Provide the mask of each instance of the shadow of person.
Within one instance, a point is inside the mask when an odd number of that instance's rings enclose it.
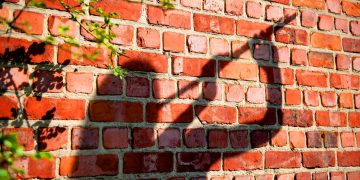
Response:
[[[287,82],[283,77],[291,74],[286,74],[283,68],[278,67],[280,53],[278,48],[270,41],[275,30],[280,23],[271,26],[265,30],[253,35],[254,39],[241,43],[232,53],[233,57],[242,59],[244,54],[251,54],[254,64],[247,61],[234,61],[227,58],[215,56],[209,60],[194,58],[172,57],[172,70],[173,77],[163,76],[156,73],[167,73],[167,60],[160,55],[153,55],[149,53],[137,53],[133,51],[126,51],[127,57],[119,57],[119,65],[131,71],[129,76],[125,78],[126,84],[125,95],[139,98],[140,102],[145,104],[145,117],[138,114],[142,112],[133,104],[125,104],[119,105],[115,112],[108,107],[101,109],[90,106],[90,118],[112,117],[108,119],[124,122],[132,122],[131,143],[132,149],[129,151],[125,150],[123,167],[124,177],[134,177],[133,174],[157,172],[168,172],[170,177],[172,172],[187,173],[186,177],[193,176],[206,176],[208,172],[222,170],[227,171],[264,169],[263,158],[260,148],[271,145],[276,146],[283,146],[283,144],[277,144],[276,139],[285,134],[281,132],[282,106],[282,85],[295,82]],[[297,16],[285,17],[289,21]],[[130,79],[139,80],[143,80],[143,82],[130,81]],[[116,118],[111,113],[120,114]],[[158,146],[159,150],[154,150],[154,146]],[[172,168],[175,161],[176,167]],[[150,177],[147,173],[144,177]],[[93,110],[97,112],[92,115]]]

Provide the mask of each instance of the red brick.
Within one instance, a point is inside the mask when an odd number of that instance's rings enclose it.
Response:
[[[222,93],[223,88],[221,83],[211,82],[207,82],[203,83],[203,97],[208,100],[221,100],[222,98]]]
[[[27,115],[28,119],[38,119],[47,120],[51,119],[62,120],[83,120],[85,117],[85,100],[77,99],[54,98],[48,98],[42,97],[40,101],[38,98],[30,97],[25,100],[25,108]],[[76,111],[73,110],[76,109]]]
[[[244,89],[242,86],[235,84],[227,84],[225,88],[226,101],[233,102],[240,102],[245,98]]]
[[[327,148],[334,148],[338,147],[338,133],[336,132],[326,131],[328,132],[323,132],[322,138],[323,136],[324,138],[324,147]]]
[[[293,173],[291,174],[277,174],[276,177],[277,180],[286,180],[295,179],[295,174]]]
[[[167,57],[166,55],[150,53],[146,52],[134,51],[127,50],[123,52],[125,52],[125,56],[120,56],[119,59],[118,64],[130,71],[142,71],[151,72],[166,73],[168,68]]]
[[[313,47],[327,49],[338,51],[340,51],[342,47],[341,46],[341,38],[338,36],[325,34],[321,33],[317,33],[313,32],[310,37],[311,41],[311,47]]]
[[[339,14],[340,12],[341,14],[341,7],[340,0],[326,0],[327,7],[330,12]]]
[[[172,59],[173,69],[173,74],[175,74],[185,76],[197,76],[210,77],[214,77],[215,75],[215,71],[216,61],[207,59],[197,58],[174,57],[173,57]]]
[[[278,43],[279,42],[290,44],[304,45],[308,45],[308,33],[304,30],[300,29],[296,29],[285,27],[276,27],[275,30],[275,39]]]
[[[249,87],[246,94],[246,98],[247,102],[258,104],[260,104],[264,103],[265,99],[265,88],[263,87]]]
[[[248,42],[241,41],[235,40],[231,42],[231,45],[232,57],[246,59],[251,59],[252,56]]]
[[[203,6],[205,10],[217,12],[222,12],[224,9],[224,1],[222,0],[206,0],[203,2]]]
[[[198,99],[200,95],[199,87],[199,83],[197,82],[191,81],[179,80],[178,83],[178,88],[179,98],[184,99]]]
[[[196,114],[201,122],[204,122],[212,124],[215,123],[227,124],[231,124],[236,122],[236,110],[234,107],[216,106],[199,106],[201,105],[197,106],[196,105],[195,110]]]
[[[299,172],[301,173],[296,173],[295,178],[297,180],[311,180],[311,173],[309,172]]]
[[[308,127],[312,126],[313,122],[312,111],[310,110],[300,110],[282,109],[279,114],[279,116],[280,124],[285,125],[291,126]]]
[[[259,2],[251,1],[247,1],[246,4],[246,12],[248,17],[257,18],[259,18],[263,16],[262,11],[262,4]]]
[[[274,174],[262,174],[260,175],[256,175],[255,178],[257,180],[273,180],[274,178]]]
[[[234,25],[235,21],[233,19],[216,16],[205,15],[201,14],[194,14],[194,30],[196,31],[203,32],[207,32],[223,34],[234,34]]]
[[[282,129],[278,130],[273,130],[270,132],[271,138],[271,145],[273,146],[282,147],[287,145],[287,141],[288,137],[287,136],[287,131],[285,130],[281,130]]]
[[[132,97],[145,97],[143,98],[149,97],[150,92],[149,89],[149,81],[147,78],[139,77],[127,77],[126,79],[125,77],[126,83],[126,95]]]
[[[360,69],[360,57],[354,57],[352,58],[353,60],[353,70],[358,71],[359,73]]]
[[[0,68],[0,89],[3,90],[17,90],[15,91],[21,90],[26,87],[29,87],[29,79],[30,73],[28,69],[19,68],[15,67],[7,68],[9,67],[4,67]]]
[[[157,49],[160,48],[160,35],[159,31],[155,29],[145,28],[140,27],[140,28],[137,29],[137,45],[140,47],[153,48]]]
[[[155,136],[155,130],[152,128],[133,128],[132,137],[132,147],[135,149],[140,148],[144,148],[153,147],[155,144],[156,137]]]
[[[174,80],[164,79],[154,79],[152,83],[153,83],[152,87],[153,89],[153,96],[156,98],[175,98],[175,82]],[[163,87],[167,87],[168,88],[163,88]]]
[[[112,154],[99,154],[95,155],[87,155],[67,156],[61,157],[60,162],[60,175],[63,176],[74,177],[91,176],[112,175],[116,175],[120,172],[119,171],[118,167],[119,159],[118,155]]]
[[[327,180],[328,178],[328,173],[326,172],[317,172],[313,173],[313,179],[316,180]]]
[[[126,128],[125,128],[105,127],[102,131],[103,136],[102,134],[103,144],[104,148],[108,149],[112,149],[127,148],[129,143],[128,133],[128,129]]]
[[[289,8],[284,8],[284,23],[286,24],[293,25],[297,25],[297,21],[298,13],[297,9]]]
[[[340,94],[339,95],[339,107],[346,108],[352,108],[354,107],[353,102],[354,102],[353,95],[354,94],[345,92]]]
[[[325,135],[322,133],[318,131],[308,131],[307,133],[306,131],[307,141],[307,147],[310,148],[321,148],[323,147],[322,143]]]
[[[354,127],[360,127],[360,113],[356,112],[349,112],[349,123],[350,127],[356,128]]]
[[[341,141],[342,147],[355,147],[355,137],[354,132],[341,132]]]
[[[355,1],[344,0],[343,2],[342,0],[342,9],[344,13],[350,16],[360,17],[360,3],[359,3]]]
[[[301,13],[301,22],[302,26],[307,27],[315,27],[317,24],[317,15],[314,11],[310,10],[302,10]]]
[[[296,70],[296,79],[298,80],[298,84],[301,85],[305,86],[322,87],[327,87],[327,81],[328,77],[327,73],[325,73],[318,71],[310,71],[300,70]]]
[[[330,179],[333,180],[345,180],[345,173],[343,172],[330,172]]]
[[[268,125],[272,125],[276,123],[276,109],[272,108],[254,107],[239,107],[239,123],[242,124],[251,124]]]
[[[337,96],[335,92],[327,91],[319,93],[321,94],[321,101],[323,106],[328,107],[335,107],[337,104]]]
[[[359,76],[354,75],[340,74],[331,73],[330,76],[330,87],[334,87],[340,89],[359,89],[360,87],[360,80]]]
[[[205,135],[205,129],[201,128],[187,128],[189,129],[184,129],[183,134],[184,145],[189,148],[204,147],[206,142]]]
[[[297,105],[301,104],[301,91],[297,89],[286,89],[285,94],[285,104],[290,105]]]
[[[37,70],[33,73],[34,79],[33,77],[33,82],[32,87],[34,91],[41,92],[62,92],[63,90],[64,83],[63,82],[63,77],[60,71],[51,71],[41,70]]]
[[[239,170],[249,170],[262,169],[263,167],[262,159],[262,154],[259,152],[226,152],[228,153],[224,153],[224,170],[230,171]]]
[[[264,83],[272,83],[288,85],[294,84],[294,72],[292,69],[286,68],[268,67],[264,66],[260,66],[260,81]]]
[[[306,144],[305,146],[305,138],[306,140],[304,132],[300,131],[291,131],[289,132],[290,142],[290,147],[293,148],[305,148]]]
[[[131,45],[133,44],[133,40],[134,28],[133,26],[125,25],[119,25],[117,26],[113,26],[110,28],[113,34],[114,32],[115,36],[114,38],[109,41],[112,43],[122,45]]]
[[[207,37],[203,36],[194,35],[190,35],[188,36],[187,37],[187,45],[190,52],[201,53],[207,53],[208,48],[207,47]]]
[[[148,5],[147,12],[148,22],[151,24],[156,24],[170,26],[178,28],[189,29],[190,29],[191,23],[190,25],[191,20],[191,16],[190,12],[172,9],[162,9],[161,7],[149,6]]]
[[[280,151],[267,151],[265,154],[265,167],[268,168],[297,168],[301,166],[301,156],[300,152]]]
[[[221,154],[217,152],[180,152],[176,154],[176,159],[177,163],[176,166],[177,172],[192,172],[211,171],[219,171],[221,166],[220,156]],[[170,167],[172,167],[172,163],[171,162]]]
[[[335,29],[338,30],[342,31],[343,33],[347,33],[348,31],[348,20],[345,19],[335,18]]]
[[[335,166],[335,153],[332,151],[310,151],[308,152],[302,152],[303,162],[303,166],[307,168],[312,168],[321,167],[319,168],[327,167],[331,167]]]
[[[68,18],[57,16],[50,16],[48,19],[48,27],[49,31],[52,35],[59,36],[70,36],[74,38],[78,34],[79,30],[78,30],[79,28],[76,23],[76,22]],[[59,30],[60,27],[66,27],[70,29],[62,35],[61,32]]]
[[[347,176],[348,180],[355,180],[360,178],[360,172],[358,171],[354,171],[356,172],[347,172]]]
[[[288,47],[284,46],[273,46],[273,61],[276,63],[280,62],[289,63],[290,61],[290,55]]]
[[[2,131],[2,133],[6,135],[7,134],[14,134],[16,135],[18,144],[23,147],[25,151],[29,151],[34,149],[34,133],[32,128],[3,128]]]
[[[210,129],[208,132],[208,147],[211,148],[226,148],[228,146],[227,141],[228,138],[227,131],[226,129]]]
[[[343,167],[355,166],[355,167],[360,165],[360,151],[345,151],[341,152],[339,151],[337,152],[338,166]]]
[[[268,0],[271,2],[275,2],[287,5],[290,5],[290,0]]]
[[[350,30],[353,35],[358,36],[360,35],[360,21],[350,21]]]
[[[177,33],[173,32],[164,32],[163,35],[163,42],[164,50],[172,51],[177,52],[183,52],[185,49],[185,38],[184,34]]]
[[[278,21],[283,21],[284,19],[283,9],[281,7],[277,6],[267,5],[265,9],[266,9],[266,20],[275,21],[275,22]]]
[[[159,148],[173,148],[180,147],[181,141],[181,137],[180,130],[176,128],[167,128],[165,129],[159,129],[158,132],[158,140]]]
[[[20,32],[24,32],[29,34],[40,35],[43,33],[44,21],[44,15],[39,13],[22,10],[18,10],[14,12],[14,17],[18,17],[17,18],[13,23],[16,27],[20,29]]]
[[[347,117],[345,112],[329,111],[322,111],[318,110],[320,111],[316,111],[316,122],[318,126],[324,126],[345,127],[347,124]]]
[[[234,180],[254,180],[254,177],[251,175],[242,175],[240,176],[236,176],[235,175]]]
[[[316,9],[325,9],[325,0],[293,0],[293,5],[295,6],[306,7]]]
[[[97,80],[97,94],[100,95],[121,95],[122,93],[123,87],[123,83],[121,79],[111,74],[99,74]]]
[[[18,114],[17,115],[18,109],[18,101],[15,97],[9,96],[0,96],[0,120],[6,120],[13,119],[17,118]]]
[[[0,53],[3,57],[5,55],[11,57],[7,60],[13,62],[37,63],[43,63],[45,64],[52,63],[54,56],[54,50],[53,46],[41,42],[35,41],[28,41],[24,39],[13,38],[5,37],[0,37],[0,49]],[[36,53],[38,52],[43,52],[41,53]],[[36,50],[36,52],[32,51]],[[13,55],[16,54],[16,56]]]
[[[43,3],[47,9],[53,9],[60,10],[64,11],[65,9],[63,5],[58,1],[39,0],[37,0],[34,2]],[[77,7],[81,8],[79,2],[75,0],[69,0],[65,1],[66,4],[70,6]],[[16,1],[20,1],[18,0],[9,0],[14,2]],[[30,2],[30,0],[26,0],[26,2]],[[74,9],[79,9],[77,8],[76,8]]]
[[[38,149],[42,151],[50,151],[62,149],[65,149],[67,145],[68,141],[68,129],[63,127],[50,127],[46,128],[39,128],[38,131]]]
[[[66,75],[66,87],[68,91],[76,93],[85,93],[89,94],[92,93],[93,89],[92,86],[94,77],[93,73],[79,72],[80,73],[67,72]]]
[[[269,143],[269,132],[266,130],[254,130],[250,132],[251,140],[251,147],[254,148],[259,148],[267,146]]]
[[[253,57],[258,60],[266,60],[266,61],[270,60],[270,46],[267,44],[254,44],[254,48]]]
[[[201,9],[202,5],[202,0],[181,0],[181,5],[186,6],[184,7],[189,7],[199,9]]]
[[[243,2],[245,1],[241,0],[226,0],[225,3],[225,12],[235,15],[242,15],[243,13]]]
[[[214,38],[210,38],[209,47],[210,45],[210,54],[216,56],[229,56],[230,51],[229,46],[229,44],[227,40],[226,39]]]
[[[91,121],[100,122],[142,122],[143,120],[143,107],[142,103],[136,102],[117,101],[99,100],[91,100],[89,104],[89,114]]]
[[[137,3],[131,2],[124,0],[120,0],[116,1],[112,0],[104,0],[100,1],[94,2],[89,3],[95,8],[90,9],[90,14],[95,15],[99,15],[96,11],[96,9],[101,8],[105,12],[113,12],[118,14],[119,16],[116,18],[120,18],[124,20],[128,20],[135,21],[139,20],[139,19],[141,15],[141,3]]]
[[[146,114],[147,122],[158,123],[187,123],[192,122],[193,118],[193,110],[191,105],[189,104],[180,104],[160,103],[148,103],[146,109]]]
[[[110,62],[109,56],[109,52],[106,49],[98,47],[88,46],[80,46],[82,47],[71,46],[67,44],[63,44],[59,46],[58,55],[58,60],[57,58],[58,63],[62,65],[66,65],[70,64],[72,65],[91,66],[95,66],[101,68],[107,68]],[[93,55],[94,51],[99,53],[95,58],[94,60],[89,59],[85,57],[82,56],[84,55],[88,55],[89,56]],[[80,58],[79,55],[82,55]]]
[[[294,65],[302,65],[306,66],[307,64],[308,59],[307,52],[306,50],[301,49],[297,49],[293,48],[295,49],[291,49],[291,64]]]
[[[271,24],[259,23],[250,21],[242,20],[237,20],[236,23],[237,28],[236,30],[236,34],[241,36],[245,36],[251,38],[257,38],[267,40],[272,40],[272,32],[273,34],[272,26]]]
[[[357,147],[360,147],[360,133],[358,132],[357,131],[356,136]]]
[[[309,54],[309,65],[311,66],[327,68],[332,69],[334,68],[334,58],[332,54],[328,53],[323,53],[312,51]]]
[[[282,104],[282,96],[281,89],[279,88],[266,88],[266,101],[271,104],[280,104],[278,105]]]
[[[73,128],[72,131],[71,139],[72,143],[71,145],[72,149],[96,149],[98,148],[99,140],[99,129],[97,128]]]
[[[219,70],[219,77],[224,78],[231,79],[244,80],[253,81],[257,81],[258,77],[258,66],[255,64],[248,64],[236,62],[220,61],[219,64],[220,65]],[[240,69],[242,69],[242,71],[237,71]]]
[[[316,91],[309,90],[305,90],[304,93],[304,104],[307,106],[318,106],[319,104],[319,93]]]
[[[25,174],[21,175],[17,174],[15,178],[22,178],[20,179],[27,178],[25,179],[33,178],[50,179],[55,177],[55,169],[56,163],[54,159],[52,160],[42,158],[38,160],[31,157],[23,157],[21,158],[17,158],[17,159],[14,163],[14,167],[17,168],[24,170]]]
[[[347,52],[351,52],[360,53],[360,41],[359,39],[343,38],[342,40],[343,50]]]
[[[247,130],[231,130],[229,134],[230,141],[232,149],[233,148],[247,148],[249,143],[248,132]]]
[[[318,28],[321,30],[328,31],[332,31],[334,28],[334,17],[326,15],[319,15]]]
[[[337,54],[336,57],[336,65],[338,70],[348,70],[350,69],[351,61],[349,56],[341,54]]]

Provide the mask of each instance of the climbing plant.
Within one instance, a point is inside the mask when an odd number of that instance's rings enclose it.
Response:
[[[126,69],[116,65],[115,58],[119,56],[123,56],[124,52],[114,45],[109,42],[117,36],[110,28],[119,25],[119,24],[113,22],[111,18],[119,18],[118,14],[114,12],[107,12],[100,8],[96,8],[90,4],[95,3],[99,0],[93,0],[87,1],[81,0],[77,0],[78,5],[74,6],[67,3],[63,0],[52,0],[59,2],[64,10],[70,15],[70,19],[77,24],[91,36],[91,40],[96,43],[99,48],[105,48],[108,52],[109,65],[108,68],[113,74],[119,78],[123,78],[127,73]],[[62,50],[70,52],[73,57],[84,58],[91,60],[95,60],[100,53],[98,50],[88,53],[70,51],[73,48],[81,48],[81,45],[74,36],[69,35],[70,27],[66,26],[58,26],[58,35],[49,35],[45,37],[35,36],[28,32],[27,30],[32,28],[30,24],[27,21],[16,23],[23,11],[30,7],[41,8],[46,8],[46,4],[41,0],[27,0],[19,13],[15,14],[12,20],[8,20],[0,17],[0,24],[5,34],[10,36],[13,31],[24,33],[39,41],[39,42],[55,46]],[[15,166],[14,165],[17,160],[24,157],[24,147],[19,144],[16,134],[2,134],[0,137],[0,179],[15,179],[24,174],[24,170]],[[101,22],[89,21],[83,21],[87,15],[87,12],[92,9],[95,10],[103,20]],[[22,95],[30,96],[31,95],[39,95],[32,91],[32,87],[26,86],[28,87],[23,87],[24,93],[15,92],[19,103]],[[52,155],[47,152],[37,152],[31,157],[35,159],[40,159],[44,158],[48,159],[52,159]],[[27,62],[12,62],[8,59],[0,59],[0,63],[8,65],[25,66]],[[24,114],[21,103],[17,113],[16,121],[22,121],[26,120],[26,114]],[[174,7],[170,0],[161,0],[161,7],[170,9]],[[54,64],[45,66],[45,68],[53,70],[61,70],[62,67]],[[14,91],[18,91],[16,87]]]

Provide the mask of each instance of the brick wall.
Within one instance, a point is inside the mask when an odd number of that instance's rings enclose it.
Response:
[[[93,6],[118,13],[122,19],[114,19],[122,25],[112,28],[117,36],[112,42],[125,50],[126,56],[120,57],[115,62],[131,72],[122,80],[113,76],[106,68],[109,64],[106,50],[101,49],[100,56],[94,61],[83,58],[77,59],[61,48],[40,43],[30,36],[13,31],[10,38],[3,34],[0,38],[0,53],[2,58],[10,61],[23,60],[25,65],[2,65],[0,69],[0,115],[3,133],[17,132],[21,143],[29,155],[36,150],[51,151],[55,161],[26,159],[18,160],[17,165],[23,167],[28,178],[57,178],[98,176],[106,178],[135,179],[258,179],[360,179],[360,2],[347,0],[183,0],[175,2],[175,10],[162,10],[155,1],[148,0],[143,3],[132,3],[121,0],[102,0]],[[16,22],[20,25],[26,19],[32,28],[24,27],[28,33],[44,37],[49,34],[58,35],[58,25],[70,26],[69,35],[75,37],[83,46],[75,51],[90,52],[97,49],[90,36],[76,24],[69,20],[69,14],[65,13],[57,1],[45,1],[48,9],[27,8]],[[11,19],[18,13],[25,0],[6,0],[0,11],[0,16]],[[26,121],[14,120],[20,107],[26,110]],[[36,96],[20,96],[28,85],[36,92]],[[102,21],[93,10],[85,20]],[[55,63],[57,68],[51,68],[50,63]],[[69,0],[70,5],[77,3]]]

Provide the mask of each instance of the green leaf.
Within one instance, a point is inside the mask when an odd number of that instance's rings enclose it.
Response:
[[[12,148],[14,145],[12,142],[7,139],[6,138],[3,142],[4,145],[9,148]]]
[[[10,180],[10,176],[9,172],[5,169],[1,169],[0,167],[0,179],[5,180]]]

